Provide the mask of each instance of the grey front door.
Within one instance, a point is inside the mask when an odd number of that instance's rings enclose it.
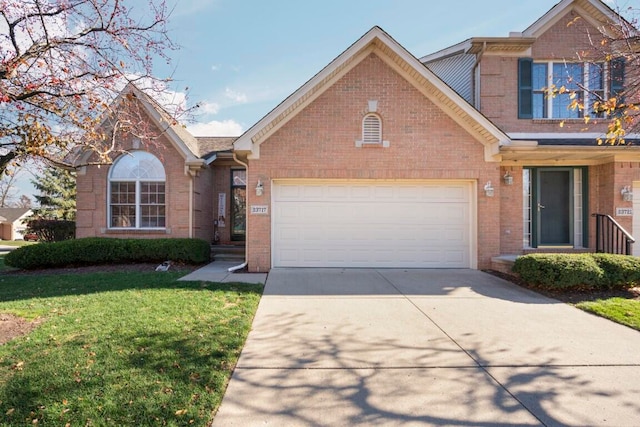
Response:
[[[573,195],[572,188],[572,169],[538,169],[538,200],[537,205],[538,225],[538,245],[573,245],[572,216]]]

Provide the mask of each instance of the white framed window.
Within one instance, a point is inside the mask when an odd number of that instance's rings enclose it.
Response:
[[[166,227],[165,170],[159,159],[152,154],[142,151],[134,151],[123,155],[116,160],[109,171],[109,193],[108,208],[109,216],[108,221],[110,228],[154,229],[162,229]]]
[[[600,97],[604,99],[607,95],[605,82],[607,70],[604,63],[555,62],[551,61],[544,62],[534,62],[532,66],[532,84],[533,118],[566,119],[584,117],[585,110],[590,115],[594,115],[591,111],[591,105]],[[572,93],[576,94],[578,101],[584,104],[584,110],[568,108],[572,101]],[[547,89],[553,87],[558,89],[564,86],[569,92],[552,96],[547,96]]]
[[[389,141],[383,141],[382,120],[380,116],[376,113],[370,113],[372,112],[366,114],[362,120],[362,139],[355,142],[357,147],[361,147],[367,145],[380,145],[384,147],[389,147]]]

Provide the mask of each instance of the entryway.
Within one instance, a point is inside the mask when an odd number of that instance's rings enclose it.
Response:
[[[524,170],[524,193],[525,201],[524,210],[525,244],[534,248],[547,247],[560,247],[581,248],[587,245],[586,239],[588,225],[587,208],[586,168],[561,167],[551,168],[533,168]]]

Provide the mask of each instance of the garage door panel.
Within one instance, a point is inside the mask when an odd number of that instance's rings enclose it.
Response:
[[[447,267],[468,268],[470,264],[470,187],[468,183],[443,184],[419,183],[325,183],[313,184],[305,183],[274,183],[273,200],[273,266],[344,267],[405,267],[412,268]]]

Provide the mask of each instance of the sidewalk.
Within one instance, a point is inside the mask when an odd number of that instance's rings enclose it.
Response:
[[[227,269],[237,266],[239,262],[217,261],[209,264],[179,279],[182,281],[207,281],[223,283],[229,283],[236,282],[256,284],[258,283],[262,284],[266,283],[267,273],[230,273]]]

